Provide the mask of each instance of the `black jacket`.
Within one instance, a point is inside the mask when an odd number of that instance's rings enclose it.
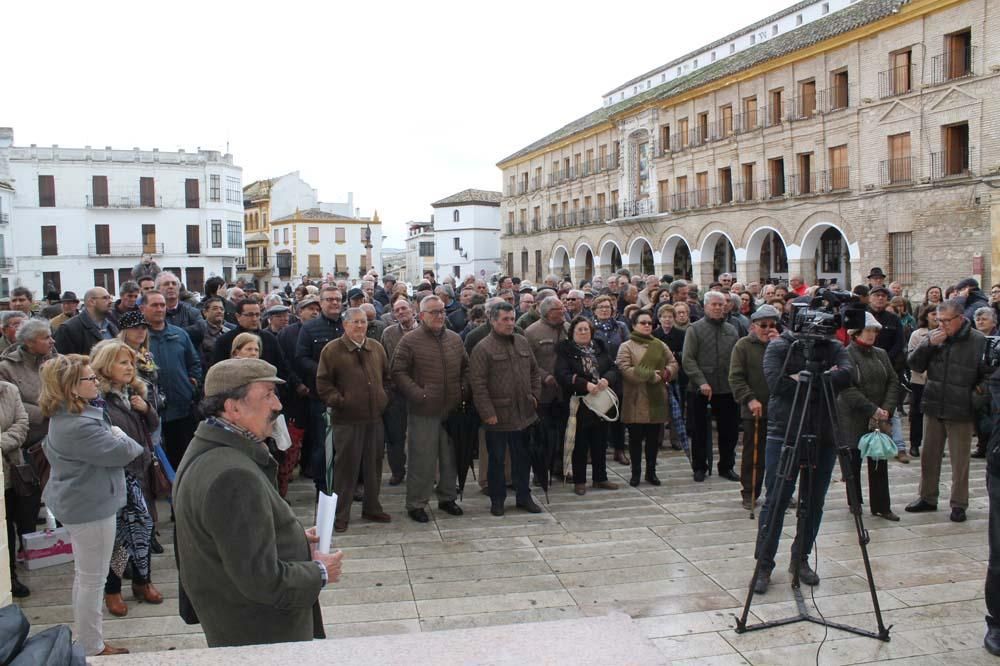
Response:
[[[463,332],[468,323],[468,313],[466,309],[459,304],[459,308],[446,312],[448,328],[456,332]],[[458,303],[456,301],[452,303]]]
[[[324,347],[331,341],[341,337],[344,333],[343,323],[340,317],[335,320],[330,320],[324,313],[302,326],[297,339],[295,357],[293,365],[299,377],[316,396],[316,388],[315,384],[320,355]]]
[[[987,400],[985,393],[976,393],[975,388],[982,388],[989,369],[983,362],[986,340],[968,321],[964,321],[960,331],[940,345],[931,345],[928,339],[909,354],[908,361],[911,370],[928,373],[921,403],[924,414],[933,418],[968,422],[973,420],[976,408]]]
[[[572,340],[563,340],[556,346],[556,362],[553,374],[562,389],[567,401],[573,395],[582,396],[587,394],[587,384],[594,380],[585,374],[582,361],[583,355]],[[608,352],[608,345],[601,339],[595,337],[593,341],[596,351],[595,357],[600,378],[606,379],[613,390],[618,385],[620,377],[615,361]],[[577,416],[578,428],[599,423],[599,418],[581,401]]]
[[[91,350],[96,344],[104,339],[97,325],[90,317],[85,308],[76,316],[69,319],[56,330],[54,337],[57,350],[62,354],[76,354],[89,355]],[[118,335],[118,328],[109,316],[107,320],[107,327],[111,337]]]
[[[875,346],[885,350],[894,366],[898,369],[905,359],[905,344],[902,324],[898,316],[887,309],[880,312],[870,311],[882,327],[877,336]]]
[[[194,326],[202,317],[200,312],[192,306],[180,300],[177,306],[174,310],[167,309],[166,320],[168,324],[182,328],[186,330]]]

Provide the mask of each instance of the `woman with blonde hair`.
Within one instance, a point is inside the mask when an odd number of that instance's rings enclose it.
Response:
[[[233,340],[231,348],[231,358],[260,358],[261,348],[261,342],[259,336],[253,333],[248,332],[244,332],[237,335]]]
[[[42,496],[46,505],[69,532],[74,554],[73,611],[78,639],[88,656],[128,653],[127,649],[112,647],[103,641],[101,595],[115,541],[116,515],[126,502],[124,466],[143,454],[144,448],[108,420],[104,412],[98,385],[99,377],[94,373],[87,356],[71,354],[47,360],[41,368],[42,389],[40,399],[41,411],[50,419],[48,435],[42,447],[51,466],[50,477]]]
[[[100,342],[91,350],[91,366],[98,377],[100,389],[104,397],[106,416],[128,436],[143,445],[143,453],[125,466],[126,504],[117,514],[115,545],[105,587],[105,605],[113,615],[121,617],[127,615],[128,609],[121,595],[121,579],[127,565],[132,562],[132,590],[135,597],[148,603],[157,604],[162,603],[163,597],[151,582],[151,556],[154,522],[149,506],[155,506],[155,495],[151,481],[153,454],[152,435],[160,422],[156,411],[148,400],[146,385],[136,372],[137,353],[123,341],[114,339]]]

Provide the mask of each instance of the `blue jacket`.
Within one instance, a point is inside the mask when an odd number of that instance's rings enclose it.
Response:
[[[60,522],[71,524],[86,523],[106,518],[115,514],[126,503],[124,467],[144,452],[144,447],[127,436],[118,437],[114,435],[102,409],[88,404],[79,415],[62,410],[50,418],[48,435],[43,444],[43,449],[51,467],[50,477],[43,493],[43,500]]]
[[[200,384],[202,377],[201,363],[189,336],[183,329],[169,324],[161,331],[149,330],[149,348],[159,369],[158,381],[160,388],[166,399],[166,407],[160,418],[164,423],[188,416],[192,411],[192,404],[196,398],[196,392],[189,380],[193,379]]]

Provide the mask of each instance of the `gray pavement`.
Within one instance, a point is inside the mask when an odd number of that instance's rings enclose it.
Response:
[[[732,630],[753,568],[752,550],[756,524],[740,506],[738,484],[713,476],[701,485],[693,482],[684,454],[664,450],[659,470],[663,486],[627,486],[628,469],[609,461],[609,476],[623,486],[615,492],[589,489],[585,497],[574,496],[571,485],[557,484],[537,516],[516,510],[510,497],[506,517],[491,517],[488,503],[470,475],[463,505],[467,515],[455,518],[431,507],[431,523],[420,525],[408,519],[403,508],[404,486],[382,488],[383,504],[394,520],[390,525],[366,523],[355,505],[349,531],[334,540],[345,552],[344,577],[321,594],[328,637],[337,638],[421,632],[591,617],[621,610],[633,618],[670,664],[814,664],[820,643],[819,664],[844,665],[893,660],[893,664],[994,663],[981,646],[985,629],[983,591],[987,557],[985,467],[982,460],[972,461],[969,518],[964,524],[950,523],[945,500],[937,513],[907,514],[902,509],[916,494],[920,465],[889,462],[893,509],[903,518],[898,524],[864,515],[872,538],[869,550],[886,624],[894,624],[889,644],[805,623],[739,635]],[[820,585],[814,589],[815,603],[826,617],[851,625],[875,628],[862,562],[839,473],[835,472],[818,544]],[[177,590],[169,523],[159,525],[167,553],[154,557],[154,581],[167,599],[158,607],[129,600],[129,615],[121,619],[106,614],[105,634],[110,643],[144,651],[205,647],[203,634],[177,617]],[[71,623],[71,564],[20,574],[33,593],[21,603],[35,631],[54,623]],[[793,613],[795,600],[786,569],[794,520],[787,520],[771,591],[755,600],[752,616],[766,620]],[[288,497],[305,523],[313,516],[311,483],[296,481]],[[950,470],[945,459],[941,497],[947,498]],[[812,609],[810,590],[805,587],[805,603]]]

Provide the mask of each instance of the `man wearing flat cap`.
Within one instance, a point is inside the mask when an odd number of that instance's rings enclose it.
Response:
[[[185,594],[203,628],[209,647],[301,641],[325,637],[318,598],[324,586],[340,579],[342,553],[323,554],[313,549],[318,539],[314,529],[304,530],[290,506],[279,495],[276,484],[277,464],[266,445],[282,406],[274,391],[281,382],[273,366],[259,359],[228,359],[215,364],[208,372],[201,409],[207,418],[200,423],[178,469],[174,485],[175,537],[182,601]]]

